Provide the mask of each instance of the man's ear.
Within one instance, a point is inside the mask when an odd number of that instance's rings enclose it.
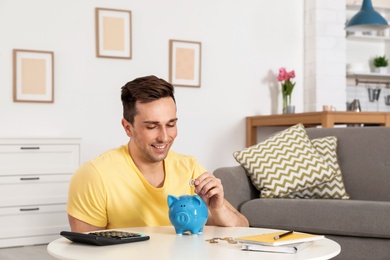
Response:
[[[131,125],[127,120],[123,118],[122,121],[122,125],[128,137],[132,137],[132,127]]]

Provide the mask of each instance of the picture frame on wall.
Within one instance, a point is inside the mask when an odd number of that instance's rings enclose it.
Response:
[[[177,86],[190,87],[194,87],[201,88],[201,42],[188,41],[178,40],[169,40],[169,80],[172,85]]]
[[[13,98],[14,102],[31,102],[54,103],[54,52],[50,51],[27,50],[17,49],[13,49]]]
[[[132,59],[132,32],[131,28],[132,18],[131,20],[132,15],[130,10],[125,10],[101,8],[95,8],[96,38],[96,53],[97,57],[104,58]]]

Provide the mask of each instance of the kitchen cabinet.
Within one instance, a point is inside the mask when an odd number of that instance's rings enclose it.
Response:
[[[347,73],[347,79],[354,79],[356,84],[360,82],[372,82],[371,84],[386,84],[390,79],[390,69],[385,73],[376,73],[373,64],[373,60],[376,56],[380,56],[384,55],[388,58],[390,58],[390,29],[385,29],[387,30],[362,32],[346,32],[346,38],[347,42],[346,49]],[[376,11],[378,11],[385,19],[390,20],[390,1],[373,1],[373,5]],[[354,0],[346,0],[346,16],[348,20],[360,10],[362,1]]]
[[[0,247],[6,247],[27,245],[47,243],[59,237],[60,230],[69,230],[66,208],[69,182],[73,173],[80,166],[80,139],[76,138],[29,138],[13,139],[5,138],[0,140]]]
[[[373,60],[376,56],[380,56],[384,55],[390,60],[390,36],[382,34],[382,35],[377,32],[371,32],[375,35],[347,35],[347,78],[354,79],[357,86],[360,83],[382,84],[387,87],[389,87],[390,81],[390,70],[387,70],[387,73],[379,73],[375,72],[375,69],[372,64]],[[352,67],[357,64],[359,64],[359,69],[354,71]]]
[[[349,103],[356,99],[360,100],[362,111],[369,111],[374,112],[385,111],[390,112],[390,104],[387,99],[390,95],[390,66],[387,67],[387,71],[378,73],[373,65],[373,61],[375,57],[385,55],[390,61],[390,28],[385,30],[361,32],[346,32],[346,79],[347,109]],[[390,21],[390,1],[372,0],[373,8],[380,13],[386,20]],[[361,9],[362,0],[346,0],[346,22]],[[377,99],[373,99],[370,94],[373,90],[378,89],[379,94]]]

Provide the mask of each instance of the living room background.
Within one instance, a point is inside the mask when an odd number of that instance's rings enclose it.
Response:
[[[304,0],[249,0],[245,1],[233,0],[186,0],[145,0],[141,1],[131,0],[114,1],[102,0],[67,1],[55,0],[0,0],[0,7],[0,134],[1,138],[44,137],[82,137],[81,154],[82,163],[109,149],[126,143],[128,139],[121,127],[122,109],[120,99],[120,87],[136,77],[153,74],[168,80],[169,39],[202,42],[201,71],[201,88],[175,87],[179,119],[178,124],[179,134],[173,147],[174,151],[195,156],[210,172],[221,166],[237,165],[232,153],[245,147],[245,116],[281,113],[282,108],[280,90],[276,77],[280,66],[296,72],[296,83],[292,99],[297,112],[303,112],[303,58]],[[33,103],[13,102],[12,93],[13,82],[12,49],[54,51],[54,103]],[[132,60],[96,58],[95,23],[95,7],[128,10],[132,11]]]

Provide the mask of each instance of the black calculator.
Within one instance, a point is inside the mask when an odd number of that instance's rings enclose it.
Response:
[[[97,231],[86,233],[74,232],[68,231],[64,231],[60,232],[60,235],[74,242],[101,246],[128,243],[148,240],[151,238],[147,235],[138,233],[127,232],[118,230],[108,230],[106,231]]]

